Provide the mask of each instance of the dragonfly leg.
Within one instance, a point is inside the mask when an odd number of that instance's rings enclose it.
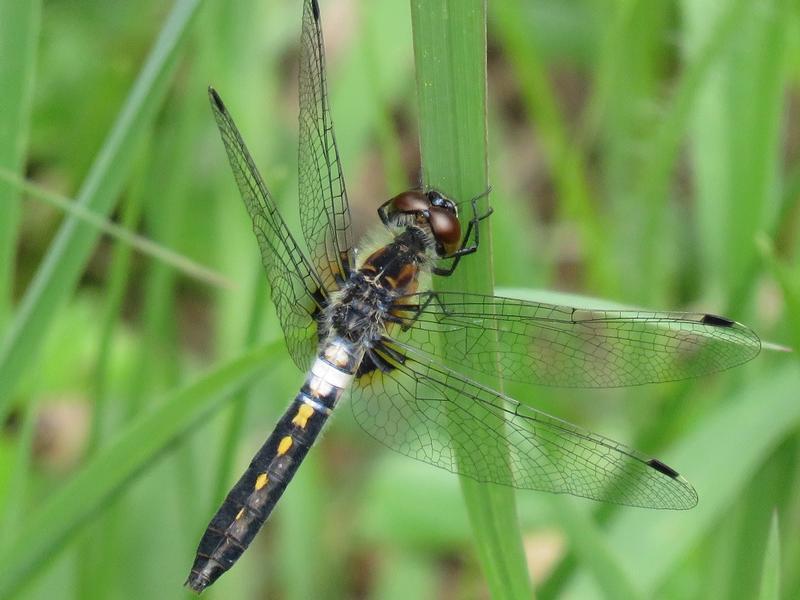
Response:
[[[472,217],[468,223],[460,248],[450,255],[444,258],[454,261],[446,268],[436,267],[432,268],[433,273],[440,276],[450,276],[455,270],[461,258],[462,257],[476,252],[480,244],[479,234],[480,230],[480,222],[490,216],[493,212],[493,208],[489,206],[484,214],[479,214],[477,203],[483,197],[488,195],[491,191],[491,187],[470,201],[472,209]],[[474,240],[470,241],[474,231]]]
[[[427,296],[423,302],[414,304],[397,304],[392,308],[401,311],[410,312],[414,315],[410,319],[399,317],[395,315],[391,315],[386,319],[401,324],[401,331],[408,331],[432,302],[436,302],[439,306],[443,314],[448,315],[449,311],[442,302],[438,294],[432,290],[424,293],[420,293],[419,296]]]
[[[384,373],[391,371],[394,367],[385,359],[381,356],[379,352],[374,348],[368,348],[365,353],[366,356],[377,369]],[[380,349],[385,350],[382,345]]]
[[[389,358],[399,364],[404,364],[407,358],[402,353],[388,345],[389,339],[387,338],[383,338],[376,347],[376,353],[379,351],[389,356]],[[381,358],[390,368],[394,368],[394,366],[389,364],[384,358]]]
[[[386,211],[386,208],[392,203],[392,199],[389,199],[378,207],[377,212],[380,219],[384,226],[389,227],[390,225],[389,216]]]

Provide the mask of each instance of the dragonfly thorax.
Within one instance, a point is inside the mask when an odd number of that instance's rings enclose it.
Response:
[[[391,310],[396,298],[417,292],[419,276],[428,266],[434,252],[435,241],[426,229],[415,225],[409,225],[389,243],[372,252],[357,271],[346,280],[341,290],[332,300],[326,311],[325,325],[326,337],[339,336],[352,342],[368,344],[381,338],[386,330],[386,321],[391,318]]]
[[[338,337],[357,344],[369,344],[373,341],[379,339],[385,330],[385,322],[395,294],[392,290],[379,284],[375,278],[368,277],[362,271],[357,271],[348,280],[341,291],[333,300],[326,310],[326,325],[327,337],[331,339]]]

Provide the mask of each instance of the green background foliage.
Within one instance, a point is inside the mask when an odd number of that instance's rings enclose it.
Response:
[[[301,0],[149,0],[129,3],[0,0],[0,598],[178,598],[206,521],[289,402],[302,379],[283,347],[247,215],[240,204],[207,103],[206,86],[212,83],[226,99],[284,216],[296,230],[296,76]],[[327,46],[331,105],[358,235],[374,227],[377,204],[420,180],[420,136],[425,177],[476,194],[487,175],[492,187],[491,239],[458,284],[541,301],[576,303],[575,293],[632,306],[710,311],[750,324],[765,339],[800,349],[800,7],[789,0],[488,0],[320,0]],[[358,428],[345,405],[309,457],[263,532],[232,571],[205,594],[212,598],[483,598],[601,598],[788,598],[800,596],[800,379],[796,353],[766,352],[743,368],[695,381],[617,390],[561,390],[514,384],[504,388],[521,401],[662,458],[693,482],[701,499],[696,509],[679,513],[608,506],[572,498],[466,484],[446,473],[383,450]],[[460,93],[484,82],[469,69],[481,54],[483,12],[489,17],[485,107]],[[432,95],[419,92],[427,79],[452,77],[454,87]],[[423,58],[445,49],[449,66],[438,74]],[[463,123],[446,127],[456,104],[466,111]],[[474,143],[485,118],[488,138]]]

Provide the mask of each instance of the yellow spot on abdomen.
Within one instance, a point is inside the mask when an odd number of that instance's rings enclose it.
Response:
[[[245,509],[243,506],[237,514],[235,518],[235,520],[239,520],[243,515],[245,511]]]
[[[286,453],[292,445],[293,443],[291,436],[285,436],[280,440],[279,445],[277,450],[278,456],[280,456]]]
[[[303,429],[305,428],[309,419],[314,413],[313,407],[307,404],[301,404],[296,415],[295,415],[291,423]]]
[[[255,490],[258,491],[262,489],[268,482],[268,478],[266,473],[262,473],[258,475],[255,484]]]

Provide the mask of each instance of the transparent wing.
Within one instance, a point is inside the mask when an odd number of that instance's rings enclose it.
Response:
[[[356,421],[375,439],[400,453],[480,481],[509,485],[520,488],[570,494],[596,500],[647,508],[688,509],[697,504],[697,496],[692,486],[666,465],[616,442],[586,431],[515,401],[456,373],[435,360],[407,346],[388,341],[389,351],[378,349],[381,357],[395,368],[387,372],[373,370],[357,379],[351,391],[351,404]]]
[[[348,201],[328,101],[324,49],[319,17],[319,9],[316,0],[305,0],[304,4],[299,75],[300,110],[299,115],[299,191],[301,226],[311,254],[312,262],[319,270],[324,288],[330,292],[339,288],[335,281],[347,279],[352,266],[352,239]]]
[[[679,380],[719,371],[741,364],[755,357],[760,352],[760,339],[750,328],[724,318],[702,313],[588,310],[499,297],[453,292],[430,292],[401,297],[393,312],[406,320],[407,330],[392,330],[395,338],[440,358],[445,347],[448,361],[482,373],[499,374],[508,381],[567,387],[618,387]]]
[[[209,88],[211,105],[239,190],[253,222],[253,227],[260,249],[263,262],[272,292],[272,296],[291,356],[300,369],[306,370],[315,353],[318,341],[316,316],[326,298],[320,279],[296,242],[277,209],[253,161],[235,124],[221,99],[214,89]]]

